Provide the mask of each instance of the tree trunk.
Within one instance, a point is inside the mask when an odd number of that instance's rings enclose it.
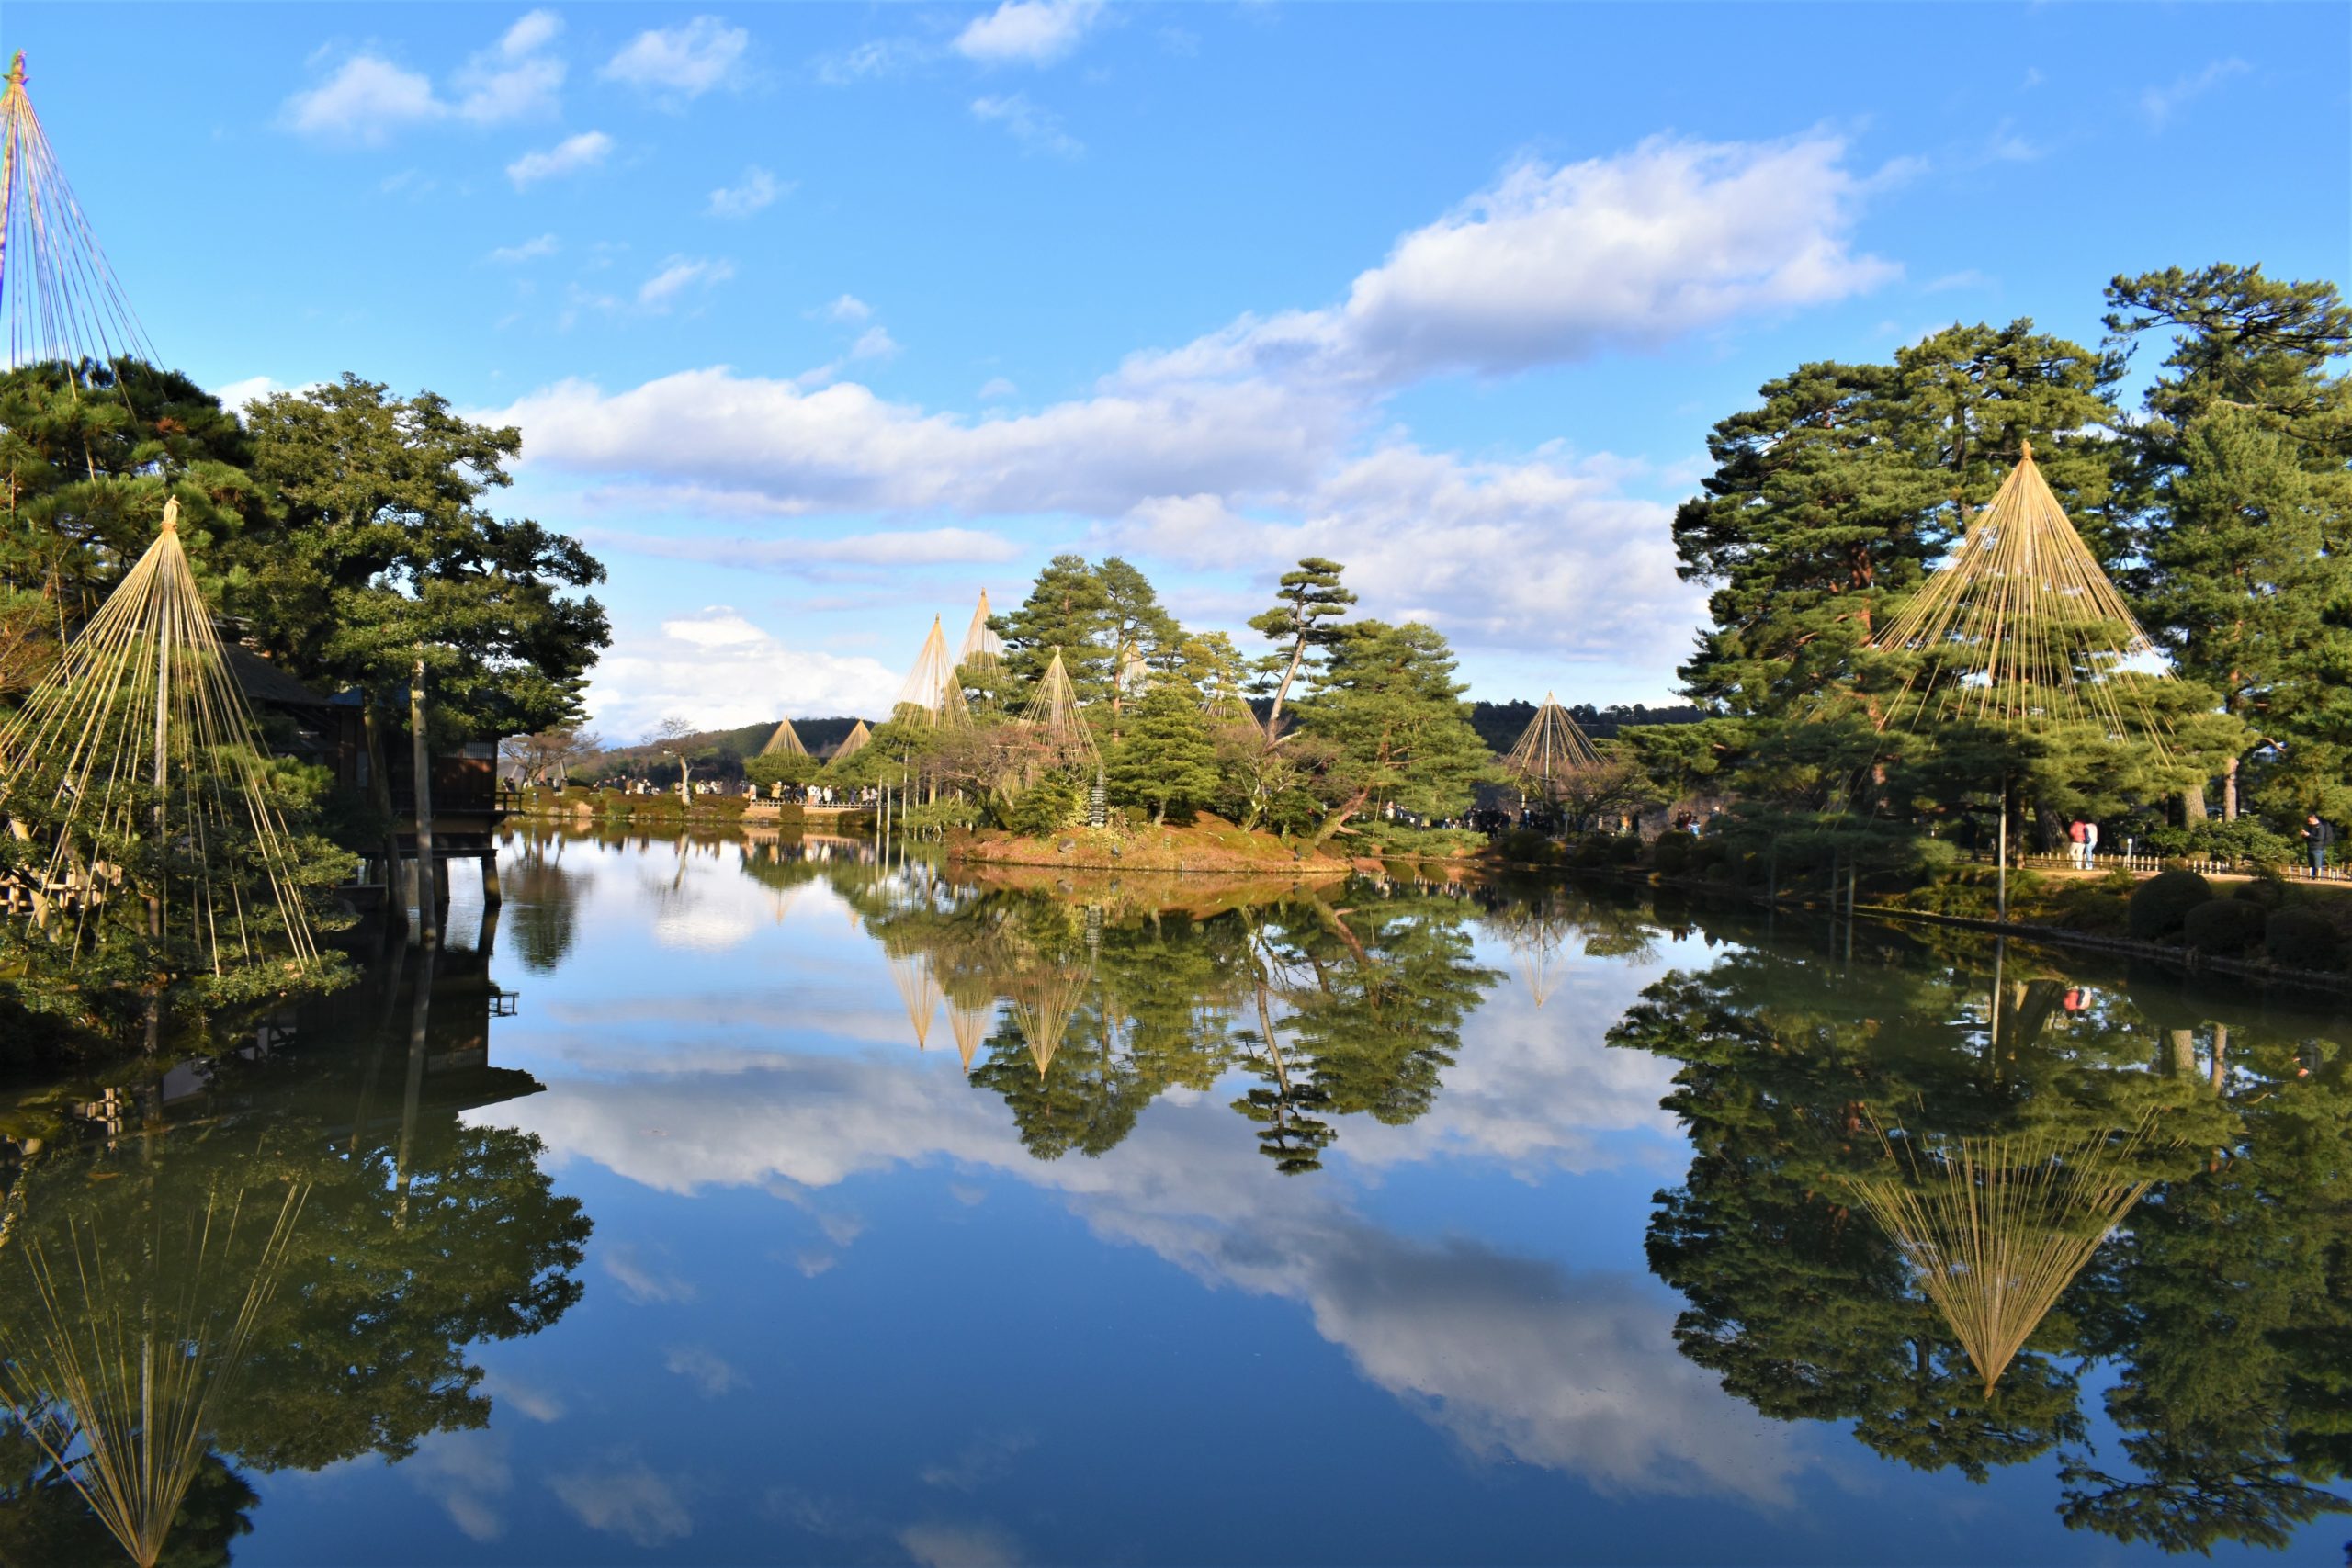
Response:
[[[2209,820],[2205,785],[2201,783],[2183,790],[2181,799],[2185,827]]]
[[[2239,815],[2238,774],[2239,771],[2239,759],[2233,755],[2227,761],[2222,777],[2222,817],[2225,821],[2235,821]]]
[[[430,759],[424,711],[424,665],[421,654],[413,663],[410,691],[413,772],[414,846],[416,854],[420,936],[428,952],[437,942],[439,931],[439,880],[435,853],[430,791]]]
[[[1296,639],[1288,667],[1273,695],[1266,725],[1266,731],[1270,741],[1278,736],[1279,728],[1278,722],[1283,702],[1303,661],[1306,640],[1303,636]]]
[[[1309,841],[1311,847],[1318,849],[1365,804],[1371,792],[1366,789],[1358,792],[1351,799],[1337,807],[1328,814]]]

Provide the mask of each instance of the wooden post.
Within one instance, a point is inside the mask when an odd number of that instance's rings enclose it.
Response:
[[[482,880],[482,891],[485,908],[497,908],[503,901],[496,851],[494,847],[484,852],[480,858]]]
[[[2006,886],[2007,838],[2007,779],[2005,775],[1998,801],[1999,819],[1997,833],[1997,859],[1996,889],[1997,917],[2001,923],[2007,923],[2007,907]]]
[[[413,818],[421,942],[429,950],[437,944],[439,931],[438,901],[439,881],[435,853],[430,786],[430,760],[424,714],[424,664],[421,651],[413,661],[410,692],[413,772]]]

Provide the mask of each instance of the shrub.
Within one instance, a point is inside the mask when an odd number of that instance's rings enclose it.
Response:
[[[2310,909],[2286,908],[2270,915],[2264,946],[2268,959],[2283,967],[2309,970],[2327,969],[2336,964],[2339,941],[2334,927],[2324,917]]]
[[[2275,875],[2256,875],[2238,888],[2234,897],[2269,911],[2276,911],[2286,902],[2288,890],[2284,882]]]
[[[1081,807],[1081,795],[1076,782],[1061,774],[1047,774],[1020,793],[1004,814],[1004,827],[1016,835],[1034,837],[1047,835],[1075,819]]]
[[[2127,897],[2111,893],[2093,892],[2077,897],[2065,907],[2066,924],[2073,929],[2091,933],[2118,934],[2127,930],[2129,923],[2129,903]]]
[[[2153,940],[2177,932],[2189,909],[2213,900],[2212,888],[2203,876],[2192,872],[2178,869],[2165,871],[2141,884],[2132,893],[2128,905],[2131,935],[2143,940]]]
[[[1661,874],[1679,874],[1687,869],[1692,857],[1693,840],[1686,834],[1669,831],[1660,837],[1651,848],[1651,863],[1655,870]]]
[[[2216,956],[2235,956],[2243,953],[2262,941],[2269,915],[2260,905],[2240,898],[2216,898],[2191,908],[2181,920],[2184,944],[2200,953]]]
[[[1517,863],[1549,863],[1554,857],[1555,848],[1553,841],[1542,833],[1527,829],[1513,829],[1500,835],[1495,841],[1496,851],[1505,861]]]
[[[2213,819],[2185,826],[2165,826],[2153,830],[2146,836],[2150,845],[2164,854],[2248,862],[2259,865],[2288,864],[2294,857],[2295,846],[2288,840],[2266,829],[2255,818],[2243,817],[2235,819]]]

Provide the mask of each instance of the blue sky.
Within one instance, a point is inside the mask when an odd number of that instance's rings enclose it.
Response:
[[[600,728],[630,739],[668,713],[711,724],[885,708],[935,612],[959,631],[981,586],[1004,605],[1056,549],[1130,555],[1189,621],[1238,630],[1285,563],[1310,551],[1345,560],[1370,613],[1425,616],[1453,637],[1478,696],[1665,700],[1699,603],[1674,577],[1667,520],[1700,470],[1706,428],[1803,359],[1878,357],[1941,323],[2022,317],[2089,341],[2113,273],[2227,259],[2342,281],[2352,249],[2352,11],[2341,6],[1109,6],[1047,0],[977,6],[60,6],[14,0],[0,15],[0,46],[28,51],[35,100],[76,190],[162,355],[230,396],[355,372],[522,425],[526,455],[505,506],[587,536],[608,564],[616,639],[591,697]]]

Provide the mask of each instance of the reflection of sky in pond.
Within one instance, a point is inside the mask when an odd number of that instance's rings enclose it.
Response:
[[[435,1435],[412,1460],[256,1478],[266,1499],[238,1562],[1852,1562],[2114,1561],[2133,1551],[2060,1526],[2052,1457],[1970,1482],[1886,1464],[1826,1426],[1767,1420],[1676,1349],[1678,1295],[1649,1274],[1642,1248],[1654,1190],[1679,1180],[1689,1151],[1660,1102],[1674,1065],[1602,1040],[1640,990],[1673,965],[1703,966],[1708,945],[1663,934],[1634,957],[1590,957],[1570,941],[1537,1008],[1507,945],[1481,930],[1476,957],[1500,976],[1467,1021],[1432,1109],[1401,1127],[1349,1115],[1319,1174],[1279,1176],[1229,1104],[1249,1080],[1163,1093],[1108,1153],[1038,1161],[1023,1148],[1003,1100],[967,1081],[943,1028],[920,1054],[882,950],[823,881],[780,892],[740,874],[733,846],[614,850],[575,841],[563,853],[582,868],[575,943],[492,1034],[493,1060],[535,1074],[548,1092],[471,1113],[541,1135],[556,1181],[594,1217],[583,1302],[541,1336],[480,1348],[496,1413],[488,1429]]]

